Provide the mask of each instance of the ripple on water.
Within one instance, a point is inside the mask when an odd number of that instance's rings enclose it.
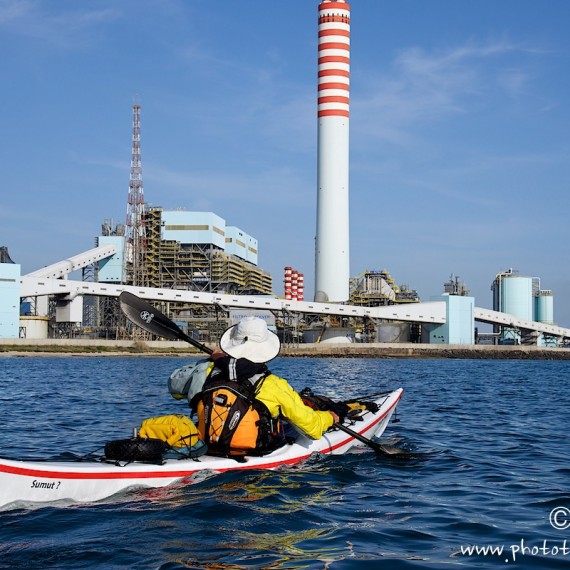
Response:
[[[271,363],[275,372],[289,378],[298,389],[308,385],[332,397],[343,398],[402,386],[405,390],[399,409],[400,423],[390,425],[382,440],[415,452],[409,462],[380,456],[365,448],[343,457],[315,457],[298,467],[203,476],[192,485],[179,485],[164,489],[135,491],[98,504],[64,507],[23,508],[1,513],[0,560],[10,568],[65,568],[352,568],[423,569],[457,567],[488,568],[502,560],[460,554],[461,545],[515,544],[525,537],[529,545],[563,538],[549,523],[549,512],[559,506],[570,507],[567,458],[568,436],[558,421],[570,406],[570,392],[560,379],[568,376],[570,365],[564,362],[520,362],[345,359],[277,359]],[[43,457],[79,456],[100,447],[106,440],[129,436],[133,427],[146,417],[187,411],[182,403],[173,401],[166,391],[166,378],[183,361],[170,358],[53,358],[0,359],[0,410],[5,428],[0,431],[1,455]],[[517,567],[557,568],[568,562],[559,556],[528,557],[517,562]]]

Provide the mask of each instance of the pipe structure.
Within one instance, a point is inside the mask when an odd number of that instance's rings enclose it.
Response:
[[[348,300],[350,272],[349,261],[349,105],[350,43],[350,5],[343,0],[323,0],[318,7],[318,127],[317,222],[315,252],[315,302],[344,302]]]

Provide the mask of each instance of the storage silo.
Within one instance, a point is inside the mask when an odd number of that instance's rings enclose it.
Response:
[[[533,320],[534,312],[533,280],[531,277],[521,276],[511,268],[496,275],[492,285],[493,297],[493,310],[501,312],[511,314],[521,319],[529,320]]]
[[[548,324],[554,324],[553,295],[551,290],[539,290],[535,298],[535,309],[536,321]]]
[[[501,311],[515,316],[521,319],[532,321],[534,316],[533,287],[533,281],[531,277],[527,277],[516,275],[507,275],[502,279],[501,288],[501,301],[502,306]]]
[[[493,310],[510,314],[520,319],[532,321],[534,318],[535,304],[533,292],[533,278],[519,275],[517,272],[510,269],[496,275],[491,288],[493,292]],[[517,344],[521,342],[520,330],[494,325],[494,333],[501,333],[500,343],[505,343],[513,342]]]

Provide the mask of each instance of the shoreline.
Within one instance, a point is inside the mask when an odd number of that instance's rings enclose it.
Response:
[[[282,346],[279,357],[319,358],[394,358],[471,359],[570,360],[570,350],[562,348],[547,348],[532,346],[464,345],[437,345],[406,343],[379,343],[367,344],[353,343],[333,344],[324,343]],[[147,357],[181,357],[192,358],[205,356],[199,350],[181,341],[151,341],[68,339],[0,339],[0,356],[25,357],[56,356],[60,357],[95,356],[124,357],[128,356]]]

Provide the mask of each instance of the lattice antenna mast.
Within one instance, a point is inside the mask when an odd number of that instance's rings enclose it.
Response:
[[[125,263],[126,283],[138,286],[145,286],[149,283],[146,268],[146,243],[145,210],[140,145],[140,105],[136,104],[133,107],[133,131],[132,152],[128,198],[125,234]]]

